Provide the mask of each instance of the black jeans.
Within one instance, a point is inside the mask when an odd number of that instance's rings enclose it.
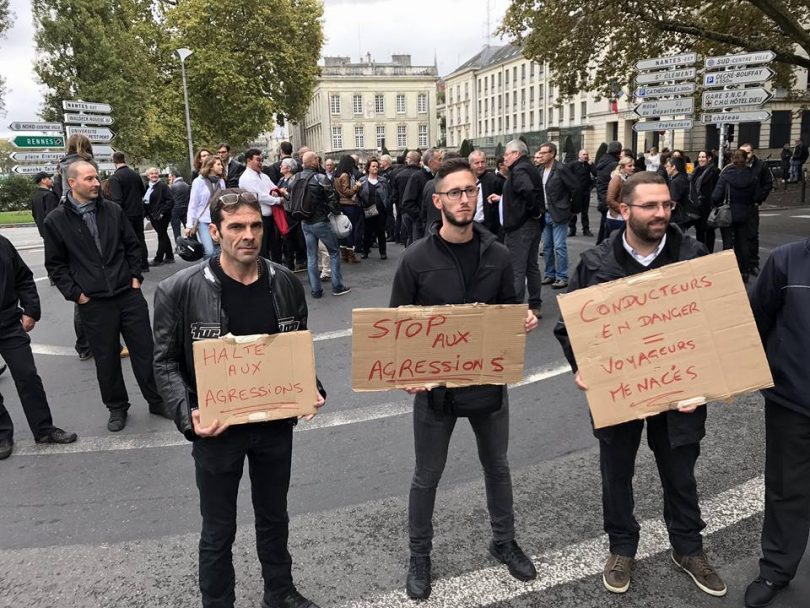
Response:
[[[749,220],[732,222],[731,228],[720,228],[724,251],[733,248],[736,256],[739,269],[742,275],[748,275],[750,267],[749,252]]]
[[[765,405],[766,433],[765,498],[764,521],[761,541],[763,556],[760,560],[760,572],[763,577],[776,583],[785,583],[793,579],[806,549],[810,530],[810,416],[803,415],[766,400]]]
[[[428,406],[427,394],[418,394],[414,401],[415,470],[410,490],[409,505],[409,522],[410,550],[412,555],[429,556],[432,549],[433,527],[432,521],[437,487],[445,466],[450,439],[458,417],[440,415]],[[507,456],[509,429],[508,403],[505,397],[501,410],[488,415],[469,418],[477,442],[479,458],[484,470],[487,503],[494,540],[500,543],[514,540],[514,518],[511,476]]]
[[[269,216],[262,216],[263,230],[262,242],[260,248],[260,255],[273,261],[280,264],[282,263],[282,256],[283,244],[281,235],[271,215]]]
[[[148,261],[148,252],[145,240],[144,227],[144,216],[140,215],[141,216],[126,216],[131,225],[141,246],[141,257],[142,269],[148,269],[149,266]]]
[[[168,230],[171,217],[169,214],[164,214],[160,219],[156,219],[151,222],[158,238],[158,247],[154,258],[156,262],[162,262],[168,260],[173,260],[174,256],[171,241],[168,235]]]
[[[581,224],[583,232],[589,231],[590,227],[589,218],[590,190],[588,193],[582,194],[578,194],[581,219]],[[569,228],[576,230],[577,222],[577,214],[573,213],[569,221]]]
[[[706,525],[701,519],[694,468],[701,449],[698,443],[673,448],[670,444],[666,414],[647,417],[647,438],[649,447],[653,451],[663,489],[664,517],[672,547],[681,555],[694,555],[702,552],[702,538],[700,532]],[[633,478],[637,451],[645,421],[639,420],[620,424],[613,427],[614,433],[609,441],[599,438],[604,528],[609,537],[610,552],[629,557],[635,557],[638,545],[640,527],[634,516]]]
[[[708,225],[707,221],[707,217],[702,216],[700,219],[695,222],[696,239],[707,247],[709,253],[713,253],[714,251],[716,236],[716,229]]]
[[[187,207],[179,207],[175,205],[172,210],[170,223],[175,241],[181,236],[181,228],[186,220],[187,214]]]
[[[291,221],[288,215],[288,220],[290,229],[286,236],[283,237],[283,251],[284,263],[291,271],[298,267],[305,267],[307,264],[307,257],[306,244],[301,225],[299,221]]]
[[[41,379],[38,375],[30,345],[30,337],[23,329],[21,323],[17,322],[0,328],[0,354],[7,364],[15,384],[18,395],[31,431],[35,438],[45,435],[53,428],[51,414]],[[13,436],[13,424],[0,393],[0,440],[11,440]]]
[[[237,527],[237,495],[246,455],[248,461],[255,521],[257,550],[262,569],[265,597],[282,594],[294,589],[291,572],[292,561],[287,549],[289,522],[287,511],[287,496],[290,478],[293,421],[289,420],[232,426],[217,438],[201,438],[194,441],[192,452],[195,462],[196,480],[199,491],[202,528],[199,546],[199,580],[203,608],[233,608],[235,577],[231,550]]]
[[[76,337],[74,348],[79,355],[82,355],[90,352],[90,346],[81,322],[81,318],[79,312],[79,305],[74,303],[74,329]]]
[[[528,304],[530,309],[539,309],[542,303],[541,294],[541,288],[542,274],[538,262],[539,247],[542,231],[538,220],[528,219],[521,227],[511,232],[505,233],[504,242],[509,250],[514,273],[515,289],[518,303],[522,303],[528,289]]]
[[[386,226],[387,216],[384,212],[380,212],[376,216],[369,218],[365,217],[364,242],[363,250],[367,255],[370,251],[371,247],[376,238],[380,255],[386,255]],[[378,204],[378,210],[381,208]]]
[[[752,209],[748,222],[748,267],[750,271],[760,266],[759,245],[760,205],[754,205]]]
[[[91,298],[89,302],[79,306],[79,313],[95,362],[102,402],[111,410],[127,410],[130,404],[122,372],[120,353],[120,335],[122,335],[130,352],[130,359],[134,374],[144,398],[152,408],[162,409],[162,399],[156,389],[153,366],[153,341],[147,303],[140,289],[128,289],[122,293],[110,298]]]

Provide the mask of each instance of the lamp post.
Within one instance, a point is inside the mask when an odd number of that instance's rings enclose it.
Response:
[[[194,163],[194,156],[192,138],[192,134],[190,118],[187,85],[184,61],[194,52],[187,48],[179,48],[176,52],[180,59],[181,63],[181,67],[183,87],[185,107],[185,118],[187,130],[187,139],[189,151],[189,155],[190,169],[193,169]]]

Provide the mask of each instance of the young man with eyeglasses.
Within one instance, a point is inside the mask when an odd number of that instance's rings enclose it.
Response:
[[[620,209],[626,227],[614,231],[599,245],[585,252],[569,284],[569,292],[708,254],[705,246],[683,233],[671,220],[674,205],[664,178],[652,172],[641,172],[628,178],[622,186]],[[700,441],[705,434],[706,407],[673,410],[647,418],[647,441],[654,454],[663,488],[664,516],[672,546],[671,559],[706,593],[717,597],[726,595],[726,586],[703,552],[701,532],[705,525],[701,518],[694,468],[700,452]],[[633,514],[634,504],[632,481],[644,420],[636,420],[593,431],[599,441],[604,527],[609,537],[610,552],[603,574],[603,584],[612,593],[625,593],[629,587],[639,540],[639,526]],[[580,390],[588,390],[580,374],[564,323],[561,318],[554,331],[575,374],[575,383]]]
[[[289,269],[259,256],[263,226],[258,197],[242,189],[224,189],[211,198],[211,236],[220,243],[221,253],[161,281],[155,297],[155,367],[159,388],[179,430],[191,441],[203,524],[199,548],[199,581],[203,608],[233,608],[235,599],[235,578],[231,550],[237,527],[237,496],[246,456],[249,463],[252,495],[256,524],[256,543],[264,581],[263,608],[318,608],[295,589],[291,572],[292,561],[287,549],[288,533],[287,494],[289,486],[294,418],[232,426],[217,421],[206,427],[200,425],[193,354],[193,341],[233,335],[273,334],[306,329],[308,313],[303,286]],[[323,406],[325,394],[322,390],[316,406]]]
[[[410,562],[405,590],[411,599],[427,599],[431,592],[432,519],[437,487],[446,461],[449,442],[458,417],[448,412],[447,403],[464,399],[476,403],[475,413],[467,413],[478,444],[480,460],[485,472],[485,487],[493,534],[489,549],[493,556],[508,566],[510,574],[523,582],[537,577],[535,566],[515,542],[514,517],[511,478],[507,457],[509,427],[507,387],[487,385],[454,389],[437,388],[429,391],[423,388],[406,389],[414,396],[415,470],[411,486],[409,505]],[[394,278],[390,302],[391,307],[411,305],[428,306],[476,302],[487,304],[517,304],[509,252],[489,231],[473,221],[478,193],[475,174],[466,159],[454,158],[443,163],[436,172],[433,204],[441,212],[443,221],[434,223],[426,237],[413,243],[403,254]],[[527,333],[537,326],[536,316],[528,310],[525,325]]]

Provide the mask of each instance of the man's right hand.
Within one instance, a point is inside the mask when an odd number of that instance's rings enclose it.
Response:
[[[229,426],[229,424],[220,424],[218,420],[214,420],[212,424],[206,427],[201,426],[200,419],[200,414],[198,409],[194,409],[191,413],[193,427],[195,434],[203,438],[216,437],[225,431]]]
[[[81,305],[88,303],[91,299],[83,293],[81,293],[77,303]]]
[[[583,382],[581,375],[581,374],[578,370],[575,375],[575,383],[578,389],[582,391],[587,391],[588,389],[587,385]]]
[[[194,235],[196,231],[194,229],[190,228],[186,228],[184,231],[184,233],[185,237],[190,238]]]

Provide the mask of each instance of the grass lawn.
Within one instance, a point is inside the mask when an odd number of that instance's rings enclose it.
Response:
[[[33,218],[30,211],[9,211],[5,212],[0,212],[0,225],[10,224],[33,223]]]

